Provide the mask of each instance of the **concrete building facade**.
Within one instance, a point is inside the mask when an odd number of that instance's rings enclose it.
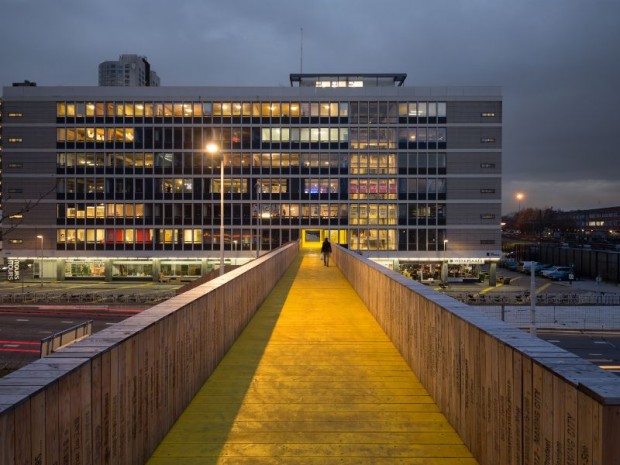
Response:
[[[206,273],[217,261],[222,240],[227,262],[240,263],[290,240],[300,239],[303,247],[318,247],[324,237],[392,267],[406,262],[436,265],[445,276],[447,265],[478,265],[495,261],[500,257],[502,110],[501,90],[495,87],[407,87],[404,74],[291,75],[291,87],[5,87],[3,96],[2,187],[4,199],[4,256],[26,260],[41,255],[42,275],[60,279],[87,277],[111,279],[154,278],[160,275],[191,277]],[[206,153],[206,144],[217,143],[217,154]],[[220,178],[220,157],[224,158],[224,183]],[[223,214],[225,230],[222,238],[218,228]],[[220,207],[220,191],[224,190],[224,212]]]
[[[136,87],[147,86],[156,87],[160,86],[160,80],[156,72],[152,70],[149,62],[146,57],[133,54],[125,54],[120,56],[118,61],[106,61],[99,64],[98,71],[98,80],[99,86],[105,86]]]

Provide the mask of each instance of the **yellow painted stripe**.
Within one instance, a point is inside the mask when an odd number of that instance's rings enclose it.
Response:
[[[503,286],[503,285],[504,284],[500,283],[493,287],[488,287],[481,291],[480,290],[480,294],[485,294],[492,290],[496,289]]]
[[[536,294],[537,294],[543,291],[551,286],[551,283],[547,283],[536,289]]]
[[[324,267],[318,254],[308,254],[297,260],[285,274],[223,360],[181,415],[148,462],[153,465],[214,464],[241,464],[346,465],[397,463],[473,465],[478,464],[427,392],[336,266]]]

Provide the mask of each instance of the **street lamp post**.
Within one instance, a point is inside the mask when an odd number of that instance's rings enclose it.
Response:
[[[256,237],[257,235],[256,244],[256,258],[258,259],[260,256],[261,245],[262,239],[262,204],[261,206],[262,188],[261,181],[257,181],[255,186],[256,190],[257,200],[257,209],[256,213],[257,217],[257,226]]]
[[[219,274],[220,276],[224,274],[224,157],[225,156],[221,155],[220,162],[220,265]],[[207,152],[213,155],[217,154],[219,151],[219,146],[215,143],[212,142],[207,144],[206,148]]]
[[[441,273],[442,281],[444,284],[447,282],[448,274],[448,261],[446,255],[446,254],[448,239],[444,239],[443,242],[443,255],[442,268]]]
[[[41,240],[40,250],[41,254],[40,267],[39,272],[41,284],[41,288],[43,285],[43,245],[44,237],[41,235],[37,235],[37,239]]]

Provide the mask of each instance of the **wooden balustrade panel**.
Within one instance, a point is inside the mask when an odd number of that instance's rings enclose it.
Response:
[[[478,311],[343,248],[334,247],[333,259],[360,297],[477,459],[483,465],[509,464],[620,465],[620,379],[579,358],[548,343],[483,315]]]
[[[299,250],[298,243],[292,243],[269,253],[253,262],[199,286],[89,337],[0,379],[0,465],[12,465],[28,463],[55,464],[133,465],[144,463],[243,330],[280,277],[293,261]]]

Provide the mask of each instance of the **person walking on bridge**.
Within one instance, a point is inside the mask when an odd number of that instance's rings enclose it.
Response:
[[[321,253],[323,257],[324,265],[325,266],[329,267],[329,258],[332,251],[331,245],[327,237],[326,237],[322,245],[321,249]]]

